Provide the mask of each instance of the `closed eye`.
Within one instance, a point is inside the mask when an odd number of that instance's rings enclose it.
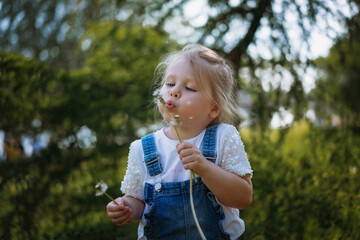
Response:
[[[196,92],[196,90],[189,87],[186,87],[186,90],[193,92]]]
[[[175,86],[175,84],[171,83],[166,83],[166,86],[171,87]]]

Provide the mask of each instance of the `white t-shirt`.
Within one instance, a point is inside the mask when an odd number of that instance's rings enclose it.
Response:
[[[217,141],[216,146],[217,158],[215,163],[224,169],[240,176],[244,176],[253,172],[247,158],[243,143],[237,129],[231,125],[220,123],[217,129]],[[143,190],[145,183],[155,184],[155,178],[150,176],[143,160],[144,156],[141,140],[136,140],[131,144],[129,153],[127,170],[121,185],[121,191],[125,194],[144,201]],[[156,147],[163,170],[163,173],[157,176],[156,182],[158,182],[160,177],[161,182],[178,182],[190,179],[190,175],[189,170],[185,170],[176,150],[176,145],[180,141],[170,139],[165,135],[164,128],[154,133]],[[234,208],[227,207],[219,203],[222,206],[225,216],[223,223],[224,230],[229,234],[231,239],[236,239],[244,232],[245,228],[244,222],[239,216],[239,210]],[[200,134],[193,138],[183,140],[193,144],[200,148],[206,130],[203,130]],[[143,237],[143,230],[146,222],[143,216],[138,229],[138,235],[139,239]]]

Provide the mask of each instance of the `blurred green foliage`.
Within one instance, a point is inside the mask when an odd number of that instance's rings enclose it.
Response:
[[[247,229],[243,239],[359,239],[360,235],[359,225],[360,219],[360,193],[358,183],[360,179],[359,170],[360,165],[358,160],[360,156],[360,136],[352,133],[335,129],[327,129],[315,127],[306,121],[300,121],[290,128],[274,130],[268,130],[264,135],[250,130],[241,131],[243,140],[250,160],[255,171],[253,180],[254,188],[253,205],[242,213],[246,223]]]
[[[317,80],[316,87],[311,93],[310,98],[314,103],[317,114],[323,118],[326,123],[331,124],[331,115],[337,115],[346,126],[350,127],[355,131],[360,132],[360,93],[360,63],[359,59],[360,53],[360,15],[358,14],[348,21],[351,22],[352,28],[350,28],[348,33],[343,36],[332,47],[328,56],[324,58],[317,59],[317,66],[322,72],[320,79]]]

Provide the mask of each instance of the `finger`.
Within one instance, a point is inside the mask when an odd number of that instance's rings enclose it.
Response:
[[[124,211],[113,213],[108,214],[109,218],[112,222],[116,224],[120,224],[128,219],[130,215],[131,216],[132,215],[132,211],[127,210],[125,211]]]
[[[181,160],[184,166],[185,165],[191,163],[193,163],[197,161],[196,156],[195,154],[190,154],[190,155],[182,157]]]
[[[129,221],[130,223],[132,219],[132,215],[130,213],[127,218],[123,219],[122,220],[115,223],[115,224],[119,226],[123,226],[129,223]]]
[[[179,157],[182,161],[185,157],[190,156],[193,154],[193,150],[191,149],[184,149],[180,151],[179,153]]]
[[[118,203],[116,204],[112,201],[107,204],[106,209],[108,212],[119,211],[123,209],[124,207],[124,201],[121,197],[114,200]]]
[[[179,148],[177,149],[179,156],[182,153],[186,155],[188,155],[194,152],[196,152],[200,153],[199,149],[194,145],[190,144],[192,145],[187,145],[179,146]]]
[[[123,198],[121,197],[119,197],[115,199],[115,203],[116,201],[117,205],[121,205],[119,206],[124,205],[125,205],[125,202]],[[114,203],[116,205],[113,201],[111,202]]]
[[[195,167],[196,165],[192,162],[186,162],[184,163],[183,161],[183,165],[184,169],[189,170],[195,171]]]
[[[132,213],[133,213],[130,209],[126,214],[120,217],[116,218],[112,220],[115,224],[119,226],[123,226],[130,222],[132,219]]]
[[[185,169],[189,170],[189,169],[194,171],[196,172],[203,166],[208,162],[204,156],[200,153],[194,153],[181,159],[183,165]]]
[[[184,149],[189,148],[193,146],[191,143],[184,142],[180,144],[177,144],[176,148],[177,148],[178,153]]]
[[[120,218],[128,214],[129,210],[129,208],[125,208],[123,209],[118,211],[108,212],[107,213],[107,214],[110,219],[115,219]]]
[[[199,159],[203,157],[202,153],[196,148],[192,148],[190,149],[186,149],[182,150],[179,154],[179,158],[183,161],[188,158],[193,158],[192,162],[193,161],[195,161],[195,158],[199,158]]]

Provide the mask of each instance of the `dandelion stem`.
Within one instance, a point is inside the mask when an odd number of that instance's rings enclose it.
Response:
[[[104,193],[105,195],[117,205],[118,205],[118,204],[110,195],[105,192]]]
[[[181,142],[183,142],[183,138],[180,126],[180,122],[179,115],[175,115],[175,118],[179,134],[180,143]]]
[[[169,111],[166,106],[166,104],[164,100],[161,96],[159,96],[159,100],[162,104],[170,118],[171,119],[173,119]]]
[[[178,135],[180,143],[184,142],[183,141],[183,138],[180,126],[180,117],[179,115],[175,115],[175,121],[177,125],[178,126],[175,129]],[[197,181],[196,176],[194,172],[191,169],[190,172],[192,176],[192,178],[193,176],[196,183]],[[177,131],[176,129],[177,128]]]
[[[190,176],[190,197],[191,209],[194,220],[199,233],[202,239],[202,240],[206,240],[206,238],[203,232],[202,231],[202,230],[198,221],[195,210],[193,200],[193,194],[192,179],[193,175],[191,173]]]
[[[180,135],[177,127],[175,126],[174,126],[176,133],[180,143],[184,142],[183,141],[182,137]]]

